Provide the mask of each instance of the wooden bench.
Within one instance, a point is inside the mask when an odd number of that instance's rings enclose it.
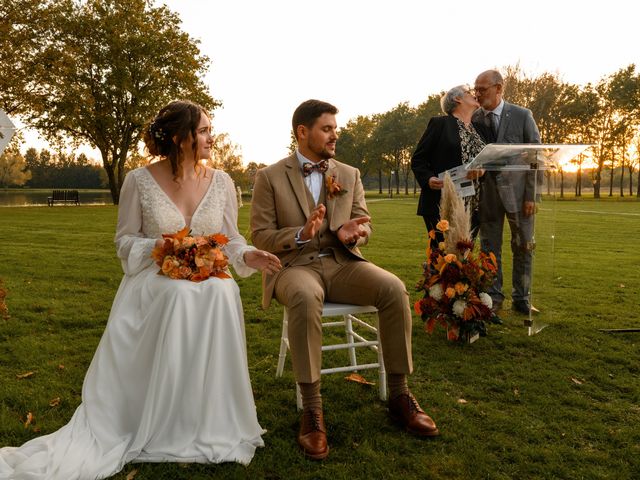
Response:
[[[77,190],[53,190],[52,196],[48,197],[47,200],[48,206],[53,206],[57,202],[65,204],[70,203],[77,205],[79,205],[79,194]]]

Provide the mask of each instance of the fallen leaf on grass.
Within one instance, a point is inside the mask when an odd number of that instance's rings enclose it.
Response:
[[[357,373],[353,373],[345,377],[345,380],[368,385],[375,385],[375,383],[373,382],[368,381],[363,377]]]
[[[57,368],[60,370],[64,370],[65,368],[66,367],[62,364],[59,364]]]
[[[22,374],[17,374],[16,377],[18,379],[23,379],[28,378],[32,376],[37,372],[34,371],[30,371]]]
[[[138,471],[139,470],[135,469],[128,473],[126,480],[133,480],[136,475],[137,475]]]
[[[583,383],[583,382],[573,377],[571,377],[572,382],[578,385],[582,385]]]
[[[49,402],[49,406],[52,407],[56,407],[60,405],[61,399],[60,397],[56,397]]]
[[[625,288],[625,285],[624,284],[620,284],[619,287],[621,288]]]
[[[514,396],[516,396],[516,397],[520,395],[518,394],[520,394],[518,389],[516,387],[513,391]]]
[[[30,426],[35,419],[35,418],[32,413],[33,412],[28,412],[27,415],[26,420],[24,424],[24,427],[27,428]]]
[[[457,403],[462,404],[467,404],[468,402],[467,400],[463,398],[459,398],[457,401]]]

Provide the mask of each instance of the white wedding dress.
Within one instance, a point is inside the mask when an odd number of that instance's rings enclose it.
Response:
[[[68,424],[56,432],[36,438],[19,447],[0,448],[0,480],[83,480],[104,478],[119,472],[127,462],[188,462],[215,463],[231,461],[249,464],[257,446],[263,446],[248,371],[243,315],[238,286],[233,279],[212,278],[199,283],[171,279],[157,274],[159,267],[149,258],[156,241],[164,233],[172,233],[185,227],[185,219],[145,167],[129,172],[122,188],[115,244],[125,274],[117,292],[105,331],[84,380],[81,403]],[[226,173],[216,170],[207,192],[193,215],[190,225],[193,235],[222,232],[230,239],[224,250],[238,275],[247,276],[255,271],[243,263],[243,253],[251,248],[237,230],[237,205],[233,183]]]

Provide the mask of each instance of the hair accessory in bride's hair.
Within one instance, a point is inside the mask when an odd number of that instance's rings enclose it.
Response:
[[[166,140],[167,136],[167,132],[163,128],[159,126],[157,121],[154,120],[149,126],[149,133],[158,143],[162,143]]]

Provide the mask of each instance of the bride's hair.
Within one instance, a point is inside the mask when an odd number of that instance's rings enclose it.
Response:
[[[169,160],[175,181],[182,176],[182,155],[180,146],[191,134],[194,156],[197,152],[197,136],[196,131],[201,119],[202,114],[209,116],[205,109],[196,103],[186,100],[174,100],[161,109],[154,119],[144,128],[143,139],[149,155]],[[196,162],[195,166],[196,170],[200,164]]]

